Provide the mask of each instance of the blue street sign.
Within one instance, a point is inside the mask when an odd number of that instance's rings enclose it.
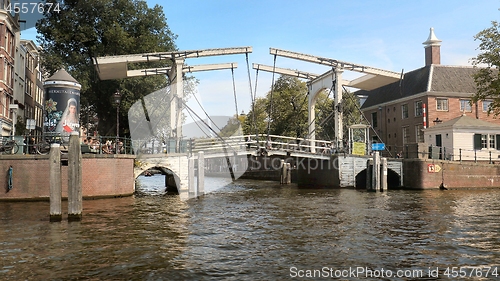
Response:
[[[385,144],[383,143],[372,143],[372,150],[374,151],[378,151],[385,150]]]

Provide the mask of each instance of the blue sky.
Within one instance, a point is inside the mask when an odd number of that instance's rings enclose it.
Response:
[[[478,32],[491,26],[491,21],[499,19],[500,1],[487,0],[475,1],[439,1],[435,0],[407,1],[342,1],[328,0],[314,1],[277,0],[273,1],[215,0],[194,0],[170,1],[148,0],[149,7],[156,4],[163,5],[169,27],[178,37],[176,41],[179,50],[185,50],[253,46],[253,53],[249,54],[250,63],[273,64],[273,57],[269,53],[270,47],[340,60],[398,72],[413,70],[424,66],[424,51],[422,43],[428,38],[430,26],[434,28],[436,36],[442,41],[441,52],[441,65],[470,65],[469,59],[477,55],[478,42],[473,38]],[[231,70],[193,73],[200,81],[198,92],[199,98],[210,115],[231,115],[235,113]],[[239,66],[235,73],[238,108],[247,112],[250,108],[250,93],[245,58],[244,54],[186,60],[187,64],[237,62]],[[318,73],[327,72],[329,67],[278,57],[276,66]],[[262,96],[270,90],[272,73],[259,72],[257,95]],[[33,39],[36,33],[33,28],[22,33],[23,38]],[[252,87],[255,87],[255,70],[251,69]],[[354,77],[354,73],[346,72],[344,78]],[[197,107],[191,100],[190,106]]]

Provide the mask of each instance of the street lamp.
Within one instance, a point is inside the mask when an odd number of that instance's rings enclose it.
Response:
[[[119,115],[119,111],[121,99],[122,94],[117,90],[113,95],[113,98],[116,105],[117,113],[116,111],[117,116],[116,121],[117,122],[116,127],[116,134],[115,151],[118,155],[119,153]]]

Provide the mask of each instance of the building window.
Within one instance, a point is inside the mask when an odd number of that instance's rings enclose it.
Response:
[[[463,112],[472,112],[472,108],[471,101],[467,99],[468,100],[462,99],[460,101],[460,111]]]
[[[409,128],[408,126],[402,128],[403,130],[403,144],[408,144],[409,142],[410,137]]]
[[[439,111],[448,111],[448,99],[444,98],[437,98],[436,101],[436,110]]]
[[[378,124],[377,119],[377,112],[373,112],[371,115],[372,121],[372,125],[375,129],[376,128]]]
[[[408,117],[408,104],[403,104],[402,107],[402,119],[407,119]]]
[[[416,142],[424,142],[424,140],[423,125],[421,124],[415,126],[416,138]]]
[[[416,101],[415,104],[415,115],[416,117],[421,116],[422,116],[423,109],[422,108],[422,101]]]
[[[500,146],[500,135],[490,134],[474,134],[473,144],[475,150],[488,149],[500,149],[499,144]]]
[[[482,102],[483,106],[483,112],[488,112],[491,104],[492,104],[492,101],[490,100],[485,100]]]

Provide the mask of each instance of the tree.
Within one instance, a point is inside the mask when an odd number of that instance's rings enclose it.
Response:
[[[243,127],[245,134],[267,134],[267,126],[269,121],[269,130],[270,134],[287,136],[301,138],[303,137],[308,138],[308,95],[306,83],[301,81],[297,77],[281,76],[277,80],[274,85],[272,101],[270,92],[263,98],[256,99],[254,107],[248,114]],[[317,98],[315,110],[316,121],[316,139],[321,139],[328,140],[333,139],[335,130],[333,110],[338,110],[334,106],[331,94],[328,89],[319,93]],[[344,90],[342,106],[339,108],[343,111],[344,135],[347,136],[347,129],[349,125],[355,124],[360,122],[362,114],[359,110],[359,101],[354,94]]]
[[[474,75],[477,91],[473,96],[472,101],[475,103],[481,100],[489,99],[493,100],[487,113],[492,113],[495,115],[500,115],[500,75],[499,71],[500,65],[500,26],[498,22],[493,21],[492,26],[483,30],[477,34],[474,38],[480,41],[478,49],[481,53],[476,57],[472,59],[473,65],[477,67],[485,64],[487,67],[478,68],[478,71]]]
[[[226,125],[220,130],[219,135],[222,137],[230,137],[234,135],[240,135],[243,133],[240,128],[241,128],[241,124],[245,123],[246,115],[239,115],[236,117],[234,116],[230,118],[229,119]]]
[[[37,39],[41,47],[41,64],[48,76],[63,67],[82,85],[81,94],[81,107],[87,116],[81,116],[81,120],[99,118],[99,131],[106,134],[115,131],[116,117],[116,108],[112,101],[112,95],[117,90],[121,90],[122,96],[120,122],[122,132],[128,133],[128,122],[126,114],[131,105],[144,96],[168,85],[165,76],[159,75],[115,80],[99,81],[92,59],[96,57],[137,53],[174,51],[176,47],[174,41],[177,37],[169,29],[162,7],[157,5],[152,8],[148,7],[146,2],[141,0],[64,0],[61,6],[61,11],[46,14],[36,25],[39,35]],[[165,61],[147,65],[147,67],[165,67]],[[137,64],[130,67],[132,69],[144,68],[145,64]],[[51,0],[47,2],[56,2]]]
[[[273,90],[268,92],[265,98],[256,99],[254,107],[248,114],[243,127],[246,134],[255,134],[257,130],[259,134],[267,134],[269,125],[269,133],[275,135],[280,135],[298,137],[302,137],[307,127],[307,90],[306,83],[301,81],[297,77],[284,76],[280,76],[275,83]],[[253,122],[255,114],[255,125]]]

